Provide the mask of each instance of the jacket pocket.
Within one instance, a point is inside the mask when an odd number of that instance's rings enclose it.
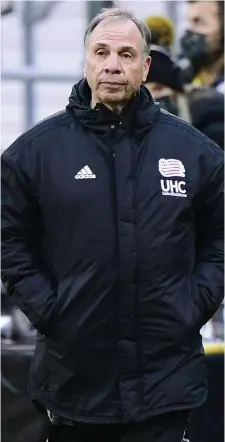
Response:
[[[174,307],[178,315],[183,328],[183,336],[188,338],[198,336],[202,327],[204,323],[204,310],[202,306],[201,295],[200,288],[196,282],[193,274],[189,274],[185,279],[179,291],[174,303]]]
[[[192,294],[193,310],[193,327],[198,329],[200,331],[201,328],[205,322],[205,314],[202,302],[202,297],[201,290],[197,283],[193,274],[191,274],[189,278],[190,280],[190,290]]]
[[[202,310],[200,290],[192,274],[182,279],[174,291],[171,288],[166,294],[164,298],[165,305],[164,306],[165,322],[167,325],[168,340],[171,337],[172,342],[179,344],[189,341],[198,337],[204,321],[204,313]]]

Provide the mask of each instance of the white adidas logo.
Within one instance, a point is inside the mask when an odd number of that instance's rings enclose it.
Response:
[[[94,174],[93,173],[89,167],[89,166],[86,165],[86,166],[79,171],[75,176],[74,178],[77,179],[96,179],[96,175]]]

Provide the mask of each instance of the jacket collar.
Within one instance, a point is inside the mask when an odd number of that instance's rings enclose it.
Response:
[[[67,110],[72,111],[81,124],[92,131],[105,134],[109,129],[111,125],[119,125],[120,128],[135,136],[148,130],[157,121],[160,110],[159,105],[155,103],[151,95],[146,87],[142,85],[139,91],[130,102],[125,109],[122,115],[118,115],[109,110],[104,104],[100,103],[93,109],[90,108],[91,96],[91,91],[86,79],[83,79],[73,87],[69,100],[69,103],[66,107]]]

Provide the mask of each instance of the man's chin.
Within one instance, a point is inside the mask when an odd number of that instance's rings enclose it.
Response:
[[[111,103],[117,103],[121,102],[126,101],[126,94],[122,93],[108,93],[107,92],[99,94],[99,98],[101,102],[110,104]]]
[[[131,91],[127,92],[123,91],[118,92],[110,93],[107,91],[102,92],[98,94],[98,100],[106,104],[122,104],[127,102],[130,101],[135,94],[135,91]]]

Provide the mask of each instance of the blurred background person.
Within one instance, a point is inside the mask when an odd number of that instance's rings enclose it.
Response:
[[[182,81],[181,70],[172,58],[172,54],[175,34],[173,24],[167,17],[155,16],[150,16],[146,19],[146,23],[151,30],[152,41],[151,50],[152,64],[145,84],[151,93],[154,99],[159,102],[161,107],[171,113],[182,118],[191,123],[191,119],[188,102],[184,92],[184,85]]]
[[[190,110],[192,117],[192,124],[209,138],[216,142],[224,150],[224,95],[219,92],[213,88],[201,87],[192,90],[189,94],[189,98]]]
[[[224,1],[197,1],[189,0],[187,10],[187,29],[180,41],[181,47],[181,52],[180,57],[189,60],[191,65],[194,84],[214,87],[220,92],[224,93]]]
[[[190,0],[187,2],[186,25],[186,30],[181,38],[180,43],[181,51],[180,58],[190,62],[189,67],[186,71],[191,75],[186,78],[182,70],[183,79],[184,83],[192,81],[192,88],[189,88],[190,108],[192,116],[192,124],[198,129],[224,149],[224,1],[196,1]]]
[[[151,30],[153,43],[151,49],[152,65],[147,78],[146,85],[156,101],[159,102],[162,108],[187,121],[219,145],[223,150],[224,146],[224,96],[214,88],[207,86],[191,86],[185,82],[185,78],[183,74],[182,67],[177,63],[173,57],[173,52],[175,32],[172,22],[166,17],[154,16],[150,16],[146,19],[146,23]]]

